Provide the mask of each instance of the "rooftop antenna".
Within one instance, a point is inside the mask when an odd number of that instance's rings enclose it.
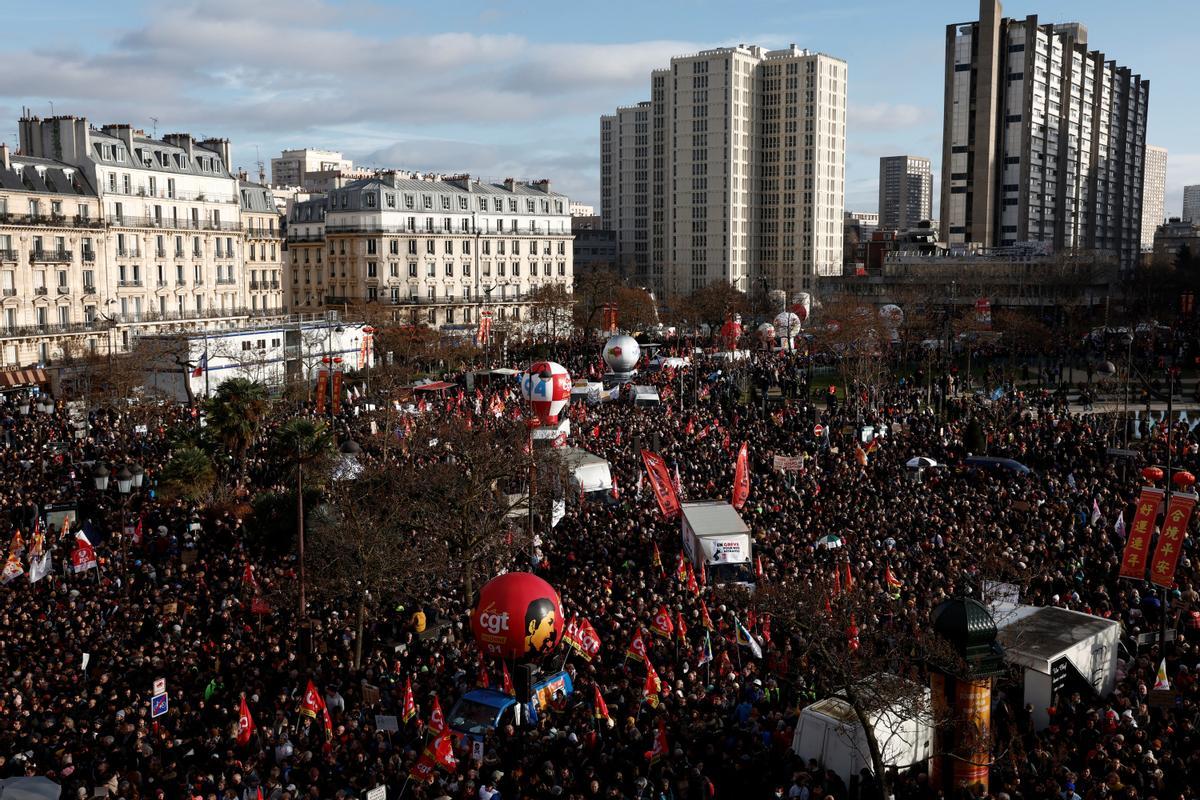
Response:
[[[261,158],[258,145],[256,145],[256,161],[258,170],[259,184],[266,185],[266,178],[264,162]]]
[[[54,103],[53,100],[48,100],[49,106],[50,104],[51,113],[51,117],[54,117],[55,115]]]
[[[157,140],[157,126],[159,121],[157,117],[151,117],[152,123],[152,138]]]

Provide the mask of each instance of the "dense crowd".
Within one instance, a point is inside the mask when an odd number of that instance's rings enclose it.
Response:
[[[544,539],[536,572],[560,590],[566,614],[589,618],[603,643],[597,659],[565,658],[576,693],[526,727],[490,732],[479,760],[460,750],[456,770],[439,769],[428,785],[409,776],[425,744],[434,701],[445,711],[480,681],[481,659],[465,622],[471,599],[447,583],[416,604],[373,615],[363,633],[364,659],[355,669],[354,599],[314,601],[307,625],[295,614],[296,554],[252,545],[256,519],[243,500],[280,482],[256,444],[233,502],[206,506],[164,499],[154,487],[180,430],[200,423],[191,408],[133,410],[20,414],[15,396],[4,402],[0,514],[25,543],[49,509],[69,504],[99,553],[98,570],[67,571],[76,536],[46,531],[55,573],[32,584],[23,575],[0,590],[0,776],[44,775],[63,785],[66,797],[316,800],[360,796],[383,784],[389,798],[614,798],[680,800],[720,797],[858,798],[875,796],[870,775],[839,776],[790,752],[799,709],[832,689],[802,651],[800,635],[748,615],[711,585],[693,592],[674,575],[680,524],[662,519],[649,489],[638,492],[641,448],[658,450],[677,473],[687,499],[727,499],[737,447],[748,443],[752,491],[742,514],[751,529],[766,585],[823,586],[840,565],[816,540],[833,533],[869,614],[855,621],[864,630],[920,630],[940,600],[980,593],[983,581],[1000,574],[1021,586],[1021,602],[1080,610],[1122,622],[1125,646],[1118,689],[1110,698],[1079,691],[1059,700],[1049,727],[1037,731],[1017,685],[1001,678],[994,696],[991,798],[1194,798],[1200,766],[1195,610],[1200,609],[1196,552],[1190,538],[1165,607],[1147,584],[1117,580],[1118,564],[1141,464],[1167,462],[1165,425],[1134,439],[1139,459],[1128,465],[1105,455],[1115,428],[1052,403],[1016,382],[987,402],[958,391],[948,376],[901,371],[873,391],[818,388],[809,358],[785,353],[740,362],[707,361],[696,375],[668,370],[644,378],[660,387],[661,405],[637,408],[625,399],[586,405],[573,412],[571,443],[609,459],[617,490],[569,503],[567,516]],[[656,708],[645,702],[643,669],[625,656],[629,640],[664,604],[690,631],[650,649],[664,691]],[[379,449],[366,431],[391,398],[372,397],[347,406],[336,424],[366,444],[364,455],[418,473],[421,446]],[[454,403],[452,391],[428,410],[491,425],[494,396],[507,412],[523,405],[513,385],[496,378]],[[131,463],[145,468],[146,484],[128,497],[95,488],[92,465]],[[989,454],[1015,458],[1033,470],[1028,476],[998,476],[960,468],[981,443]],[[561,346],[554,356],[576,375],[600,374],[595,342]],[[1180,423],[1171,435],[1173,465],[1200,472],[1200,439]],[[897,798],[939,797],[920,766],[893,776]],[[1163,658],[1179,705],[1150,705],[1148,696]],[[1156,630],[1163,615],[1178,637],[1166,651],[1134,643],[1138,634]],[[167,680],[170,710],[152,720],[148,698],[155,678]],[[329,709],[329,722],[299,712],[311,681]],[[762,659],[736,643],[736,624],[747,624],[762,642]],[[904,463],[917,454],[944,464],[915,481]],[[249,744],[236,741],[242,700],[256,723]],[[803,457],[799,472],[774,471],[775,455]],[[279,404],[268,425],[313,409]],[[412,684],[418,718],[403,721],[405,687]],[[924,681],[919,653],[905,664],[888,664]],[[398,731],[380,730],[375,715],[400,716]],[[593,714],[597,688],[611,719]],[[661,731],[669,752],[650,759]],[[565,650],[547,656],[546,670],[557,669]],[[500,665],[481,666],[498,684]],[[716,629],[705,637],[704,613]],[[814,437],[817,422],[832,434]]]

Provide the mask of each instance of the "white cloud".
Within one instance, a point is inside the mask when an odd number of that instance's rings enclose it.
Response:
[[[850,102],[848,109],[848,124],[855,133],[860,126],[867,128],[879,126],[890,130],[898,128],[913,127],[929,122],[933,116],[931,111],[920,106],[883,102],[864,105]]]

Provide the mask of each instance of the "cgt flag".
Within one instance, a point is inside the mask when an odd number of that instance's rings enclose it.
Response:
[[[1152,584],[1165,588],[1173,588],[1176,568],[1187,532],[1187,527],[1198,497],[1189,493],[1173,493],[1170,498],[1157,544],[1151,563],[1150,580]]]
[[[632,658],[638,661],[646,662],[646,647],[641,628],[638,628],[625,653],[625,658]]]
[[[1140,581],[1144,579],[1149,551],[1149,546],[1159,505],[1165,495],[1163,490],[1151,487],[1143,487],[1137,505],[1129,530],[1129,534],[1122,556],[1119,577]]]
[[[255,726],[249,707],[243,694],[241,698],[238,725],[237,744],[243,747],[248,745],[252,736]]]
[[[649,482],[659,507],[665,518],[673,520],[680,512],[680,503],[664,461],[661,456],[643,449],[641,453]]]
[[[743,442],[738,451],[735,464],[735,472],[732,493],[731,506],[740,511],[743,507],[750,494],[750,484],[748,462],[748,451],[747,444]]]
[[[585,619],[578,621],[574,617],[567,623],[564,639],[568,645],[589,662],[598,654],[601,645],[598,635],[589,621]]]
[[[593,684],[594,693],[593,702],[593,718],[596,720],[611,720],[608,708],[599,688],[598,684]]]
[[[654,634],[665,639],[670,639],[674,631],[674,627],[670,613],[665,604],[660,607],[654,616],[651,625],[651,629]]]

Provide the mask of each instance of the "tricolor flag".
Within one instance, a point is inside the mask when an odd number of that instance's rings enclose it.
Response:
[[[1170,691],[1171,685],[1167,675],[1165,658],[1163,658],[1157,671],[1156,682],[1153,688],[1156,691]]]
[[[1092,512],[1090,521],[1092,525],[1098,524],[1103,517],[1103,515],[1098,504],[1098,498],[1094,498]]]
[[[196,366],[191,373],[192,377],[197,378],[202,376],[208,364],[208,358],[207,353],[204,353],[199,360]]]
[[[761,659],[763,655],[761,647],[755,638],[738,619],[736,622],[736,638],[737,644],[748,647],[755,658]]]
[[[700,659],[698,661],[698,666],[702,666],[712,661],[713,657],[710,634],[707,630],[705,633],[705,639]]]
[[[1126,535],[1126,527],[1123,514],[1123,510],[1121,510],[1115,523],[1114,524],[1114,530],[1119,537],[1123,540]]]

